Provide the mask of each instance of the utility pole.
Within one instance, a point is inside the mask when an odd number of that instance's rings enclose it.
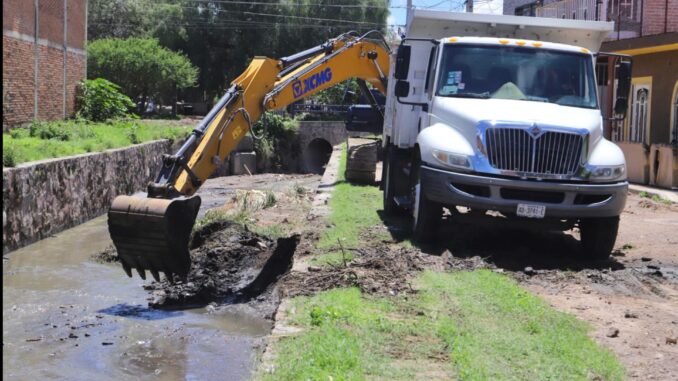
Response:
[[[412,0],[407,0],[406,11],[406,24],[409,23],[413,7],[412,2]]]
[[[466,12],[469,13],[473,13],[473,0],[466,0]]]

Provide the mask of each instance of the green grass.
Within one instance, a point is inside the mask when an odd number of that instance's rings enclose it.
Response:
[[[379,298],[362,295],[358,289],[335,289],[312,296],[294,298],[289,322],[304,328],[304,334],[282,338],[276,345],[277,355],[275,373],[261,376],[268,380],[322,380],[403,379],[520,380],[590,380],[599,377],[604,380],[618,380],[623,378],[623,368],[611,353],[595,344],[587,335],[588,325],[567,314],[553,310],[541,299],[527,292],[506,276],[486,270],[468,272],[445,273],[425,272],[415,280],[420,291],[413,295],[388,298]]]
[[[451,358],[458,377],[465,380],[587,380],[597,377],[607,380],[622,379],[624,372],[622,366],[610,352],[598,346],[587,334],[591,327],[571,315],[552,310],[545,301],[529,293],[508,277],[488,270],[478,270],[471,272],[458,272],[451,274],[425,272],[418,280],[422,291],[417,297],[417,305],[428,314],[450,318],[450,323],[437,323],[441,337],[451,349]]]
[[[382,200],[381,191],[375,186],[366,186],[350,184],[345,180],[346,156],[347,156],[345,147],[341,155],[337,184],[329,203],[331,211],[328,221],[331,226],[323,235],[316,246],[321,249],[338,248],[338,240],[341,240],[343,247],[354,247],[359,243],[360,233],[365,229],[382,223],[377,211],[382,208]]]
[[[346,263],[351,261],[354,259],[354,255],[352,251],[346,250],[343,251],[339,250],[334,250],[314,256],[309,262],[309,264],[317,266],[333,265],[334,266],[342,266]]]
[[[160,139],[184,139],[190,132],[191,128],[153,122],[129,120],[124,120],[101,123],[96,123],[70,120],[72,121],[35,122],[28,128],[18,128],[3,134],[3,166],[15,166],[21,163],[44,159],[61,157],[91,152],[99,152],[107,149],[123,147],[144,142]]]

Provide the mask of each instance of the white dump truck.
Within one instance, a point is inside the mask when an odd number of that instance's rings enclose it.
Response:
[[[384,160],[382,182],[385,212],[392,213],[408,209],[412,214],[414,240],[424,243],[432,238],[446,208],[453,218],[473,223],[496,217],[532,227],[565,230],[578,227],[581,233],[582,252],[591,258],[602,259],[609,256],[616,239],[620,215],[625,205],[627,190],[625,159],[621,149],[603,137],[603,117],[595,69],[596,60],[603,55],[613,58],[616,93],[612,119],[623,119],[626,113],[632,64],[628,57],[598,52],[604,39],[614,28],[613,23],[603,22],[415,10],[408,16],[407,31],[392,62],[388,86],[384,126]]]

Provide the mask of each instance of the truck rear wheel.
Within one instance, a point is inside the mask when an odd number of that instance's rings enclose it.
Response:
[[[425,191],[422,186],[420,178],[420,170],[419,165],[416,165],[414,174],[415,183],[413,191],[413,202],[412,237],[415,242],[420,243],[429,243],[433,241],[442,217],[442,206],[426,198]]]
[[[598,260],[605,260],[609,258],[615,243],[618,231],[619,223],[619,216],[613,217],[581,219],[579,225],[581,236],[581,244],[584,255],[588,258]]]

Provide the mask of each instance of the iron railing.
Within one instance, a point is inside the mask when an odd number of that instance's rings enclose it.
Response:
[[[538,6],[536,9],[536,17],[543,17],[569,19],[603,21],[614,21],[616,30],[609,35],[608,39],[620,39],[638,37],[642,35],[643,7],[643,0],[562,0]]]

